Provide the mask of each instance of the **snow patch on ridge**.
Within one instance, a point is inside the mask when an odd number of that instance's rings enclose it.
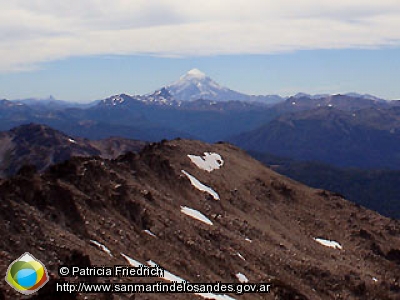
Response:
[[[181,206],[181,212],[184,214],[189,216],[190,217],[200,221],[208,225],[213,225],[213,224],[205,215],[198,211],[185,206]]]
[[[214,190],[207,186],[203,184],[197,179],[184,170],[181,170],[182,173],[188,177],[192,185],[199,190],[205,192],[209,194],[216,200],[220,200],[220,198],[219,196]]]
[[[113,255],[112,255],[110,250],[107,247],[100,243],[94,240],[90,240],[90,243],[96,246],[102,250],[102,251],[106,253],[111,257],[113,257]]]
[[[220,155],[216,153],[204,152],[204,156],[203,157],[194,155],[188,155],[189,159],[199,168],[206,171],[210,172],[217,169],[220,169],[221,166],[223,166],[224,162]]]
[[[242,283],[247,283],[249,281],[247,277],[243,274],[239,272],[240,273],[238,273],[235,275],[238,280]]]
[[[238,257],[244,261],[246,261],[246,259],[238,252],[236,253]]]
[[[137,261],[126,255],[122,253],[120,253],[122,257],[124,257],[128,262],[131,266],[135,267],[139,267],[144,266],[143,264]]]
[[[146,232],[145,233],[153,237],[156,237],[156,235],[152,232],[149,230],[147,229],[142,231]]]
[[[209,293],[193,293],[205,299],[224,300],[235,300],[235,298],[233,298],[227,295],[220,295]],[[180,277],[175,275],[163,268],[164,270],[164,276],[161,278],[163,279],[170,282],[178,282],[180,283],[185,282],[189,282]],[[148,263],[147,264],[152,267],[156,267],[158,264],[150,260],[146,262]]]
[[[224,300],[235,300],[235,298],[229,296],[224,294],[220,295],[209,293],[193,293],[205,299]],[[158,277],[166,281],[173,282],[183,283],[184,282],[188,282],[188,281],[174,274],[163,268],[161,268],[165,271],[163,273],[163,277]],[[145,266],[145,265],[141,263],[122,253],[120,253],[122,257],[124,257],[132,267],[140,267]],[[147,260],[147,265],[151,267],[155,267],[159,266],[158,264],[151,260]]]
[[[179,282],[184,282],[185,280],[180,277],[175,275],[164,269],[164,276],[161,278],[167,281],[174,282],[172,281]],[[151,260],[150,260],[146,263],[151,267],[155,267],[159,265],[157,264]]]
[[[342,247],[339,243],[335,241],[327,240],[319,238],[314,238],[314,240],[324,246],[332,248],[341,250],[342,248]]]

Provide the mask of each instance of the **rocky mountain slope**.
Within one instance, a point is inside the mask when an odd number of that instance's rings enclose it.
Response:
[[[64,161],[74,156],[100,156],[104,158],[113,158],[129,151],[138,151],[146,144],[143,142],[119,138],[111,138],[100,140],[90,141],[86,139],[77,138],[73,138],[49,127],[43,125],[33,124],[19,126],[7,132],[0,132],[0,176],[5,176],[14,175],[23,165],[27,164],[35,166],[40,171],[41,171],[53,164]]]
[[[173,140],[147,146],[138,154],[126,154],[113,160],[81,157],[53,166],[42,174],[23,169],[18,176],[0,182],[0,227],[2,238],[0,242],[0,271],[4,274],[9,263],[27,250],[44,263],[50,272],[51,282],[32,299],[111,299],[201,299],[200,296],[189,294],[146,294],[138,295],[120,294],[68,295],[54,293],[57,266],[61,264],[102,265],[125,265],[129,263],[128,257],[144,264],[151,260],[160,265],[173,274],[191,282],[239,282],[238,273],[244,274],[250,282],[269,282],[272,286],[270,294],[229,295],[236,299],[400,299],[400,223],[350,203],[336,194],[310,188],[275,173],[237,148],[223,143],[213,145],[187,140]],[[2,280],[0,299],[25,299],[14,292]],[[136,281],[131,278],[90,278],[86,280],[119,282]],[[337,242],[337,247],[327,247],[328,240]],[[105,251],[98,243],[106,247],[110,252]]]

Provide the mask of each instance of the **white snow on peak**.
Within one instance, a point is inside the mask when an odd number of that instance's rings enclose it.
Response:
[[[186,215],[202,222],[208,225],[213,225],[213,224],[205,215],[198,211],[185,206],[181,206],[181,212]]]
[[[342,247],[339,243],[335,241],[327,240],[319,238],[314,238],[314,240],[324,246],[341,250],[342,248]]]
[[[209,293],[193,293],[196,295],[201,297],[205,299],[222,300],[235,300],[235,298],[233,298],[227,295],[220,295]],[[180,283],[185,282],[189,282],[178,276],[177,276],[163,268],[164,270],[164,276],[161,278],[163,279],[170,282],[178,282]],[[146,262],[149,266],[154,267],[158,266],[158,264],[153,261],[150,260]]]
[[[126,255],[122,253],[120,253],[122,257],[124,257],[128,262],[131,266],[135,267],[139,267],[144,266],[143,264],[137,261]]]
[[[72,143],[75,143],[76,145],[76,141],[74,139],[68,138],[68,141]]]
[[[104,103],[106,103],[106,105],[110,105],[115,106],[123,103],[126,100],[121,96],[123,95],[116,95],[111,97],[107,100],[103,100]]]
[[[145,233],[153,237],[156,237],[156,235],[152,232],[151,231],[146,229],[147,230],[143,230]]]
[[[188,156],[192,162],[193,163],[199,168],[206,171],[210,172],[223,166],[224,162],[220,155],[216,153],[204,152],[204,156],[203,157],[194,155],[188,155]]]
[[[238,100],[247,99],[249,96],[233,91],[227,88],[220,85],[202,72],[196,69],[193,69],[184,75],[180,77],[177,81],[165,87],[174,99],[180,101],[192,101],[202,99],[204,100],[219,101]]]
[[[90,243],[95,245],[99,248],[104,252],[108,254],[111,258],[112,257],[114,256],[112,255],[110,250],[107,247],[100,243],[94,240],[90,240]]]
[[[218,194],[211,188],[207,186],[202,183],[197,179],[184,170],[181,170],[182,173],[188,177],[192,185],[199,190],[205,192],[209,194],[216,200],[220,200],[220,198]]]
[[[202,78],[206,77],[206,74],[199,70],[200,69],[194,68],[189,71],[188,71],[186,75],[192,76],[193,77]]]
[[[173,84],[174,85],[180,85],[187,84],[190,82],[196,85],[199,84],[208,82],[207,83],[211,80],[206,76],[206,74],[195,68],[189,71],[185,74],[180,77],[178,81]],[[187,85],[185,85],[185,88],[187,88]]]
[[[249,281],[247,277],[243,274],[239,272],[239,273],[236,274],[236,278],[242,283],[247,283]]]

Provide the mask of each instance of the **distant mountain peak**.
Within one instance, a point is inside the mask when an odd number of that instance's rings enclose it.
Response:
[[[176,105],[180,106],[184,101],[188,101],[205,100],[218,102],[239,101],[266,103],[275,103],[285,100],[277,95],[270,95],[262,96],[250,95],[235,91],[224,86],[218,83],[197,68],[193,68],[183,75],[176,81],[159,89],[154,92],[143,95],[136,95],[135,98],[143,102],[161,105]],[[118,105],[122,103],[121,101],[115,101],[108,105]],[[104,104],[105,100],[101,102]]]
[[[231,98],[230,95],[227,98],[226,92],[233,92],[227,88],[223,87],[206,75],[206,74],[195,68],[189,71],[184,75],[179,78],[179,80],[165,87],[173,97],[177,100],[184,100],[182,101],[203,99],[212,100],[237,100]]]
[[[133,96],[125,94],[117,94],[119,95],[114,95],[106,99],[100,101],[99,105],[115,106],[123,104],[126,100],[130,101],[130,100],[134,99]]]
[[[196,68],[193,68],[175,82],[165,87],[173,98],[178,101],[184,101],[205,100],[221,102],[230,101],[269,102],[278,102],[283,100],[283,98],[274,95],[262,96],[247,95],[233,90],[221,85],[208,76],[203,72]]]

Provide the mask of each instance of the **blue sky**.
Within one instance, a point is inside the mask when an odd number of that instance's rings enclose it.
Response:
[[[124,56],[94,56],[68,59],[45,63],[38,70],[0,74],[0,89],[3,98],[12,99],[31,97],[45,97],[52,95],[59,99],[83,102],[104,98],[117,93],[140,94],[151,92],[178,79],[182,74],[195,67],[201,70],[221,84],[239,91],[252,94],[269,94],[292,95],[298,92],[317,93],[335,93],[356,92],[372,94],[389,99],[400,99],[400,86],[398,82],[398,70],[400,70],[400,48],[368,50],[312,50],[278,54],[262,55],[235,55],[175,58],[136,55]]]
[[[400,27],[400,3],[396,0],[328,0],[324,1],[310,0],[246,0],[194,1],[174,0],[167,1],[89,0],[54,1],[48,0],[0,0],[2,6],[0,30],[0,98],[12,99],[53,95],[58,99],[83,102],[104,98],[117,93],[147,93],[176,80],[191,68],[198,68],[222,85],[246,93],[291,95],[299,92],[314,93],[334,93],[355,92],[372,94],[388,99],[400,99],[400,86],[397,81],[397,72],[400,66],[400,31],[392,29]]]

